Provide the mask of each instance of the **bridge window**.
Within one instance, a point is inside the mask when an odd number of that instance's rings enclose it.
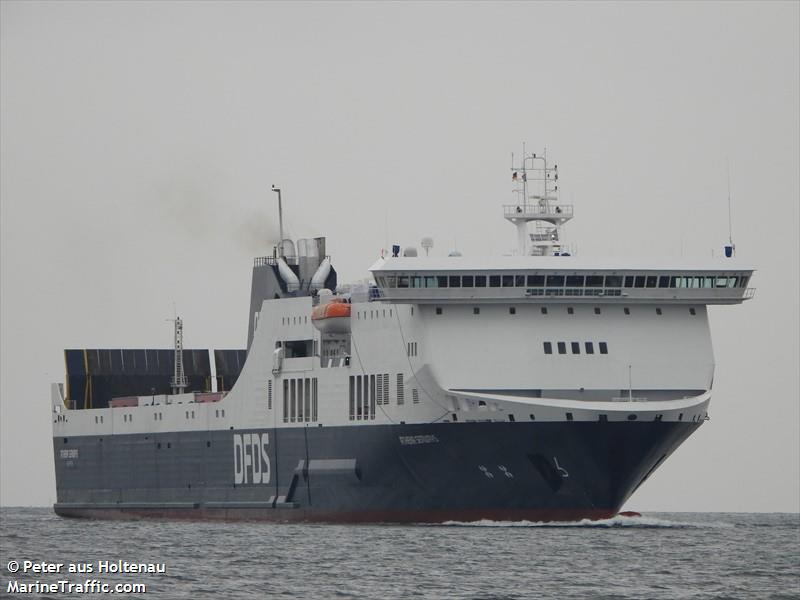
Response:
[[[618,288],[622,286],[622,276],[605,276],[605,283],[606,287]]]
[[[449,279],[449,287],[454,288],[456,288],[461,287],[461,283],[460,276],[450,276]]]
[[[566,277],[566,287],[583,287],[584,283],[584,276],[579,276],[574,275]]]
[[[666,288],[670,287],[670,277],[668,276],[660,276],[659,279],[659,288]]]
[[[516,287],[525,287],[525,276],[523,275],[515,275],[514,278]]]
[[[489,276],[489,286],[492,287],[500,287],[501,281],[501,279],[499,275],[493,275]]]
[[[545,282],[545,276],[541,275],[529,275],[527,278],[527,285],[533,287],[540,287],[544,286]]]
[[[641,276],[637,275],[636,277],[635,275],[635,283],[634,287],[637,288],[644,288],[646,280],[645,276]]]
[[[653,288],[657,287],[657,276],[653,275],[651,276],[647,276],[647,288]]]
[[[408,288],[409,286],[409,277],[407,276],[399,276],[398,279],[398,288]]]
[[[463,276],[462,279],[462,287],[474,287],[474,277],[472,276]]]
[[[448,277],[446,276],[437,276],[436,279],[437,279],[437,283],[439,288],[447,288],[448,286]]]
[[[547,286],[564,286],[564,276],[556,275],[548,275],[546,281]]]
[[[424,279],[426,288],[436,288],[437,286],[437,278],[434,276],[426,276]]]
[[[624,283],[624,287],[629,288],[635,287],[634,286],[634,280],[635,280],[634,276],[625,276]]]
[[[474,277],[475,283],[475,287],[486,287],[486,276],[480,275]]]
[[[514,276],[512,275],[503,275],[502,278],[502,286],[505,287],[513,287],[514,285]]]
[[[586,277],[586,287],[603,287],[603,276],[592,275]]]

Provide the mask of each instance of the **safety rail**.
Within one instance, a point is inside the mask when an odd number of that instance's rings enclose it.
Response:
[[[648,397],[626,396],[622,396],[618,397],[612,397],[611,400],[613,402],[644,402],[648,401]]]
[[[528,218],[571,218],[573,215],[573,206],[569,205],[542,203],[534,203],[532,204],[506,205],[503,206],[505,218],[523,217]]]
[[[756,288],[752,287],[748,287],[745,291],[743,297],[744,300],[752,299],[754,297],[756,290]]]

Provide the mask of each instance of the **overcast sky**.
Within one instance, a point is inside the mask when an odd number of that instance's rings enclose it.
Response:
[[[301,3],[1,2],[0,193],[1,208],[0,505],[47,505],[55,500],[48,384],[64,380],[63,348],[170,347],[173,302],[184,319],[186,345],[197,348],[245,348],[252,257],[269,253],[278,227],[272,183],[284,189],[285,222],[292,237],[328,235],[328,250],[343,281],[362,278],[386,241],[409,245],[431,235],[439,256],[456,247],[465,255],[503,254],[515,247],[515,229],[502,219],[501,204],[510,202],[509,153],[545,147],[559,165],[562,200],[574,203],[576,216],[564,232],[583,257],[706,257],[719,254],[728,235],[726,164],[730,163],[734,236],[740,260],[757,268],[755,299],[740,306],[710,308],[717,369],[711,417],[637,492],[627,507],[639,510],[740,511],[800,511],[798,263],[800,3],[566,3]]]

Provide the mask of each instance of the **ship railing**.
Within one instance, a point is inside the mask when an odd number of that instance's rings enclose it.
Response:
[[[562,218],[571,218],[573,215],[573,205],[553,204],[541,201],[537,203],[527,204],[505,205],[503,206],[505,218],[521,217],[536,218],[536,217],[549,218],[557,217]]]
[[[612,397],[610,401],[617,402],[647,402],[649,397],[633,396],[620,396],[618,397]]]
[[[748,300],[746,299],[751,299],[755,296],[756,288],[751,287],[747,287],[743,295],[743,299]]]

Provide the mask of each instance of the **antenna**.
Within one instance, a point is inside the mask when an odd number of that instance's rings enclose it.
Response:
[[[735,245],[732,239],[732,205],[731,194],[730,171],[730,162],[726,157],[727,173],[728,208],[729,243],[725,248],[725,256],[729,258],[735,254]]]
[[[421,241],[421,246],[426,252],[426,257],[429,256],[430,249],[434,247],[434,243],[433,238],[429,237],[423,237]]]
[[[279,234],[280,238],[278,246],[279,246],[279,256],[282,257],[283,255],[283,241],[284,237],[283,232],[282,206],[281,195],[281,189],[276,187],[273,183],[272,187],[272,191],[278,194],[279,223]]]

